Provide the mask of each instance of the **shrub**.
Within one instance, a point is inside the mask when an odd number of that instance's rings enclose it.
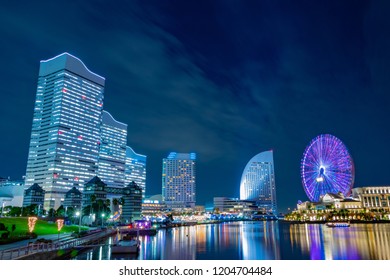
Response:
[[[26,235],[28,238],[33,239],[37,238],[37,234],[33,232],[32,233],[28,232],[27,231]]]
[[[2,231],[7,230],[4,224],[2,223],[0,223],[0,231]]]
[[[8,231],[6,232],[1,233],[1,239],[8,239],[9,235],[9,232]]]

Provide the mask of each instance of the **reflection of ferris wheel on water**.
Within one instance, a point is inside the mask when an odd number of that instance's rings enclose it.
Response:
[[[321,196],[325,195],[327,193],[337,193],[341,192],[344,196],[349,196],[354,182],[354,166],[353,161],[346,147],[341,140],[332,135],[325,134],[315,137],[306,148],[301,163],[301,173],[302,183],[305,191],[311,201],[319,201]]]

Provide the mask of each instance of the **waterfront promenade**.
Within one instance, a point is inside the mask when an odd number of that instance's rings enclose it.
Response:
[[[45,235],[37,237],[39,238],[20,241],[13,243],[0,246],[0,260],[23,259],[54,259],[61,256],[74,249],[80,250],[93,245],[99,245],[102,240],[115,233],[115,230],[102,230],[86,236],[78,238],[73,237],[69,234],[63,234],[62,236],[54,235]],[[35,242],[42,238],[51,241],[49,242]],[[59,254],[59,250],[61,250]]]

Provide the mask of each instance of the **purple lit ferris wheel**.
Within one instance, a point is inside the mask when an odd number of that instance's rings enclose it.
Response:
[[[349,196],[354,182],[354,166],[353,161],[345,145],[335,136],[329,134],[326,134],[315,137],[306,148],[301,163],[301,176],[304,189],[311,202],[318,202],[321,196],[325,195],[327,193],[336,193],[340,192],[345,196]]]

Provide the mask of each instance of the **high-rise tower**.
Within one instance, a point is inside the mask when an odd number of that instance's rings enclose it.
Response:
[[[255,201],[258,207],[269,213],[277,214],[276,190],[275,185],[274,165],[273,158],[273,151],[262,152],[253,157],[247,164],[242,175],[240,187],[240,200],[251,200]]]
[[[126,149],[126,153],[125,176],[125,186],[126,186],[133,181],[141,188],[142,192],[142,198],[145,198],[146,184],[146,164],[147,156],[135,153],[131,147],[127,146]]]
[[[80,59],[66,52],[51,59],[41,61],[40,66],[33,120],[26,175],[26,187],[38,183],[45,191],[45,198],[44,205],[45,209],[58,208],[64,198],[66,192],[74,186],[80,188],[97,173],[100,141],[100,129],[102,113],[105,79],[89,70]]]
[[[125,187],[125,167],[126,155],[127,133],[127,124],[122,123],[115,120],[109,112],[103,110],[101,129],[101,138],[99,154],[98,169],[98,177],[110,187],[117,187],[121,188]]]
[[[168,208],[182,208],[195,207],[196,199],[196,153],[181,153],[171,152],[168,157],[163,159],[162,189],[163,201],[166,203]]]

